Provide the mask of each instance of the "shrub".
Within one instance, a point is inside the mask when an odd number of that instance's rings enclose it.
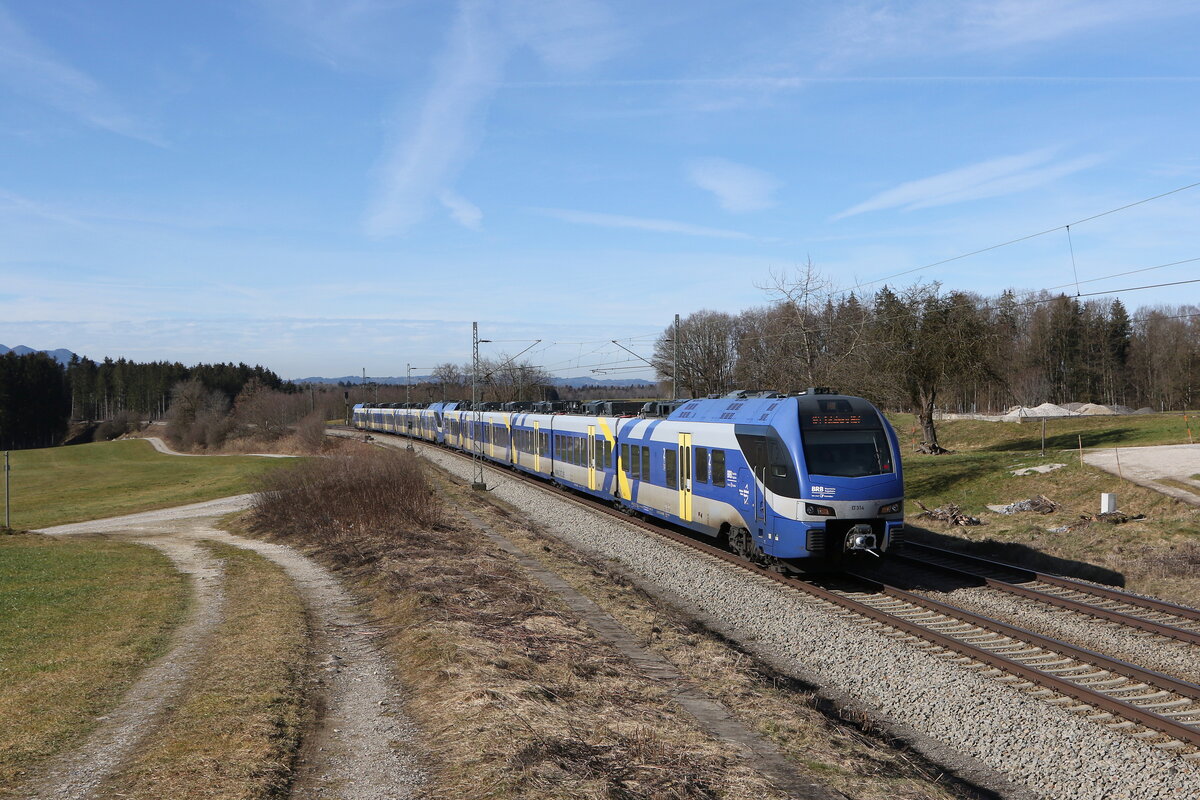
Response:
[[[140,426],[140,421],[137,415],[129,411],[121,411],[112,418],[103,422],[98,426],[93,434],[93,441],[100,442],[113,440],[127,433],[138,430]]]
[[[272,471],[264,476],[254,501],[255,521],[261,526],[286,536],[298,536],[308,539],[318,538],[331,545],[341,558],[348,561],[365,561],[363,546],[368,537],[432,529],[444,523],[444,510],[427,477],[420,459],[409,452],[372,450],[305,461],[293,468]]]
[[[296,426],[296,439],[305,452],[318,453],[323,447],[325,440],[325,423],[322,413],[318,411],[308,414]]]

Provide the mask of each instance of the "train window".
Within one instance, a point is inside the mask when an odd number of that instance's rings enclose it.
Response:
[[[708,448],[700,447],[694,448],[695,456],[695,468],[694,473],[696,482],[708,483]]]
[[[592,462],[594,465],[595,469],[603,469],[603,441],[599,436],[595,436],[592,438],[593,450],[593,457]]]
[[[611,440],[605,439],[604,442],[604,465],[605,469],[611,469],[613,465],[612,462],[613,444]]]
[[[667,488],[677,488],[678,484],[678,475],[677,450],[674,448],[664,448],[664,465],[666,484]]]
[[[640,448],[636,446],[631,446],[630,450],[631,458],[630,470],[631,478],[638,479],[641,477],[640,463]]]
[[[712,462],[712,482],[714,486],[720,487],[724,487],[726,483],[725,454],[725,450],[714,449],[711,454]]]
[[[782,442],[771,429],[764,428],[761,435],[749,433],[735,432],[743,453],[755,476],[772,492],[782,497],[799,498],[799,487],[792,459]]]
[[[648,481],[651,479],[650,456],[650,450],[649,446],[642,446],[641,452],[642,479]]]
[[[627,476],[630,475],[630,458],[629,445],[625,443],[620,445],[620,454],[619,456],[620,466],[622,470]]]
[[[882,428],[869,429],[817,430],[803,430],[804,456],[808,471],[813,474],[843,477],[859,477],[884,474],[889,474],[893,471],[890,445]]]

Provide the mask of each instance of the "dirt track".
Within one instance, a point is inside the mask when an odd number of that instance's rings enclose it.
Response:
[[[1084,462],[1138,484],[1195,505],[1200,505],[1200,481],[1190,477],[1200,473],[1200,444],[1116,448],[1084,452]],[[1163,478],[1194,487],[1191,491],[1162,483]]]
[[[292,579],[312,615],[317,636],[313,644],[321,682],[323,716],[303,752],[292,796],[298,798],[334,797],[355,800],[413,797],[423,779],[414,759],[414,731],[400,711],[400,701],[386,660],[373,644],[372,631],[355,608],[355,602],[328,571],[290,547],[238,537],[215,529],[215,517],[249,507],[250,494],[192,505],[45,529],[39,532],[59,536],[100,533],[159,548],[192,580],[194,608],[187,622],[177,631],[170,651],[142,676],[103,723],[76,751],[66,754],[44,769],[28,790],[33,798],[85,798],[106,778],[118,772],[127,758],[154,732],[161,713],[179,694],[222,616],[223,602],[236,602],[236,598],[223,599],[221,564],[197,544],[205,539],[255,551],[281,566]]]

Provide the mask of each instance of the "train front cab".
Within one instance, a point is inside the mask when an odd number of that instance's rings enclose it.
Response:
[[[885,552],[902,543],[904,532],[903,505],[903,480],[898,439],[889,423],[876,408],[863,398],[818,395],[798,397],[799,449],[795,454],[799,469],[802,496],[797,508],[797,519],[804,527],[807,551],[835,562],[849,555]]]

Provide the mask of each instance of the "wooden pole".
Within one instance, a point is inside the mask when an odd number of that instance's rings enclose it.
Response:
[[[1082,440],[1081,434],[1078,435],[1079,447],[1079,459],[1081,467],[1084,465],[1083,455]]]
[[[1114,452],[1116,457],[1116,463],[1118,467],[1118,473],[1120,478],[1123,479],[1123,475],[1120,463],[1119,454],[1119,448],[1114,448]]]
[[[1046,422],[1046,418],[1044,416],[1041,421],[1041,456],[1045,457]]]
[[[10,530],[11,526],[10,477],[11,466],[10,468],[9,451],[6,450],[4,454],[5,497],[5,528]]]

